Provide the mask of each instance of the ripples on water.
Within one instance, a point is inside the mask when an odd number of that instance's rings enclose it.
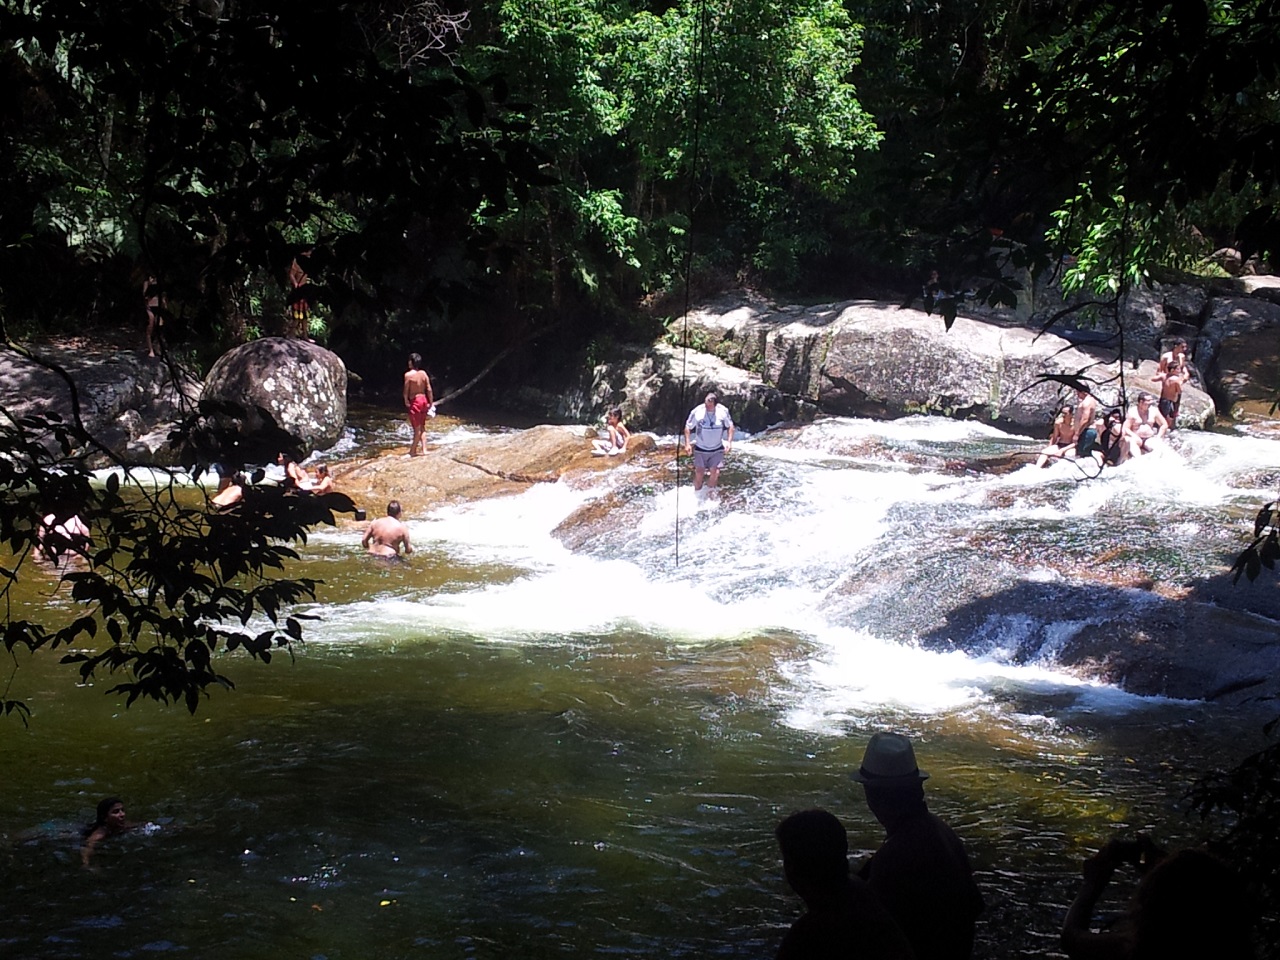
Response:
[[[1254,741],[1256,721],[1197,704],[1148,700],[1062,672],[1053,662],[1053,625],[1064,611],[1007,610],[968,651],[921,648],[914,633],[936,605],[990,589],[993,577],[1068,580],[1063,561],[1090,563],[1103,551],[1156,577],[1176,576],[1222,551],[1224,514],[1248,515],[1268,495],[1250,484],[1280,467],[1272,442],[1186,434],[1181,457],[1076,484],[1067,469],[972,475],[946,464],[1036,446],[981,426],[920,418],[891,424],[832,419],[790,438],[760,437],[735,449],[719,503],[701,503],[653,477],[676,477],[669,461],[616,467],[591,484],[536,485],[521,497],[443,509],[411,522],[418,553],[405,565],[368,564],[353,547],[354,530],[317,532],[300,573],[326,580],[309,641],[294,665],[231,664],[238,691],[214,696],[195,718],[142,705],[127,711],[99,688],[73,691],[47,663],[24,664],[17,680],[40,699],[31,730],[8,727],[0,744],[0,854],[6,905],[0,952],[13,957],[211,957],[770,956],[801,905],[783,886],[771,829],[785,813],[818,804],[840,814],[859,853],[875,849],[881,834],[848,778],[871,731],[889,725],[915,735],[933,806],[968,838],[989,903],[980,934],[983,956],[1050,954],[1083,857],[1115,829],[1148,829],[1169,840],[1194,838],[1200,826],[1181,817],[1181,793],[1195,774]],[[90,872],[79,869],[74,824],[105,793],[124,794],[133,817],[166,822],[160,834],[111,840]],[[575,552],[551,535],[584,502],[620,491],[616,512]],[[365,450],[396,439],[398,426],[376,425],[346,447]]]

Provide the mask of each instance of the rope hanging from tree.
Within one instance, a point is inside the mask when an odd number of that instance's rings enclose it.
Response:
[[[694,242],[694,212],[697,168],[699,159],[708,16],[706,0],[698,0],[693,47],[694,55],[694,77],[692,131],[688,178],[688,224],[684,262],[684,283],[685,291],[681,333],[682,358],[681,381],[681,411],[688,405],[689,385],[687,376],[688,320],[690,305],[691,276]],[[676,469],[676,483],[674,557],[675,566],[679,567],[680,493],[682,482],[680,462],[680,445],[678,437],[675,447]]]

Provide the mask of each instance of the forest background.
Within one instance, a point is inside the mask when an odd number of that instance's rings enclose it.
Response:
[[[309,334],[335,349],[355,372],[398,368],[409,349],[423,352],[436,379],[461,383],[506,349],[492,376],[495,389],[603,357],[616,340],[651,340],[681,312],[683,297],[742,284],[793,298],[830,299],[916,292],[930,271],[1007,303],[1015,293],[995,262],[1066,266],[1064,284],[1112,294],[1165,270],[1213,271],[1205,257],[1222,246],[1268,257],[1276,241],[1278,3],[912,2],[817,0],[512,0],[483,4],[403,0],[322,5],[262,0],[128,0],[105,7],[82,0],[0,3],[0,318],[10,334],[142,324],[141,283],[153,271],[166,294],[168,343],[201,366],[244,338],[287,331],[288,269],[296,253],[309,248]]]
[[[912,296],[934,269],[942,283],[1008,304],[1018,291],[998,265],[1058,269],[1063,286],[1115,297],[1152,277],[1219,272],[1210,254],[1227,246],[1264,263],[1279,249],[1280,121],[1280,0],[1097,2],[1093,0],[563,0],[316,2],[273,0],[0,0],[0,329],[8,346],[43,335],[144,328],[142,285],[153,274],[163,288],[166,349],[201,370],[232,344],[266,334],[307,335],[333,348],[355,372],[399,370],[408,351],[421,350],[435,379],[458,385],[493,363],[491,387],[543,381],[606,357],[618,341],[650,341],[675,324],[687,300],[742,285],[801,300]],[[231,683],[217,671],[216,651],[240,647],[261,658],[301,637],[300,622],[281,613],[313,585],[272,576],[292,554],[282,543],[333,517],[334,504],[224,520],[180,509],[140,513],[119,485],[96,488],[66,460],[86,439],[71,424],[5,424],[0,489],[15,508],[0,515],[0,536],[23,562],[48,503],[72,504],[109,536],[74,588],[89,612],[67,626],[5,620],[5,650],[59,647],[105,631],[110,641],[99,655],[69,659],[83,672],[118,670],[125,694],[197,705],[206,686]],[[1196,802],[1234,815],[1235,853],[1277,904],[1280,751],[1274,747],[1200,786]],[[274,627],[255,636],[222,625],[266,613]],[[309,283],[290,294],[289,267],[307,250]],[[290,326],[292,295],[312,305],[303,330]],[[30,437],[41,429],[55,437],[60,455]],[[5,713],[29,713],[24,702],[3,700]]]

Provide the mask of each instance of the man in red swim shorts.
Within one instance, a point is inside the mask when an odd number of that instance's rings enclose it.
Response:
[[[408,360],[408,369],[404,376],[403,398],[413,432],[413,438],[409,453],[411,457],[423,453],[425,424],[434,401],[432,389],[429,377],[421,367],[422,359],[418,353],[411,353]]]

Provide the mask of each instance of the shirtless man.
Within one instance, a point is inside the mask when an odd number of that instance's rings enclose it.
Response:
[[[1187,366],[1189,362],[1186,355],[1187,349],[1187,341],[1181,337],[1173,341],[1170,350],[1161,355],[1157,374],[1154,379],[1159,380],[1171,372],[1178,371],[1185,376]]]
[[[1098,400],[1086,389],[1080,386],[1076,391],[1076,403],[1074,417],[1074,439],[1078,442],[1084,431],[1093,425],[1098,416]]]
[[[1183,388],[1190,378],[1190,367],[1186,356],[1187,344],[1184,338],[1175,340],[1170,351],[1162,355],[1159,362],[1159,368],[1153,379],[1161,383],[1161,394],[1158,405],[1158,409],[1168,422],[1170,430],[1175,429]]]
[[[362,541],[362,545],[370,554],[381,557],[397,557],[402,543],[407,556],[413,552],[408,527],[400,520],[401,506],[398,501],[392,500],[387,505],[386,516],[371,523]]]
[[[431,382],[425,371],[421,369],[422,359],[418,353],[411,353],[408,359],[408,369],[404,376],[403,399],[413,432],[413,438],[409,453],[410,457],[423,453],[424,434],[426,421],[434,402]]]
[[[1124,423],[1123,431],[1128,443],[1130,457],[1136,457],[1153,451],[1167,434],[1169,427],[1168,422],[1155,405],[1155,399],[1151,394],[1144,392],[1139,394],[1136,404],[1129,410]]]

